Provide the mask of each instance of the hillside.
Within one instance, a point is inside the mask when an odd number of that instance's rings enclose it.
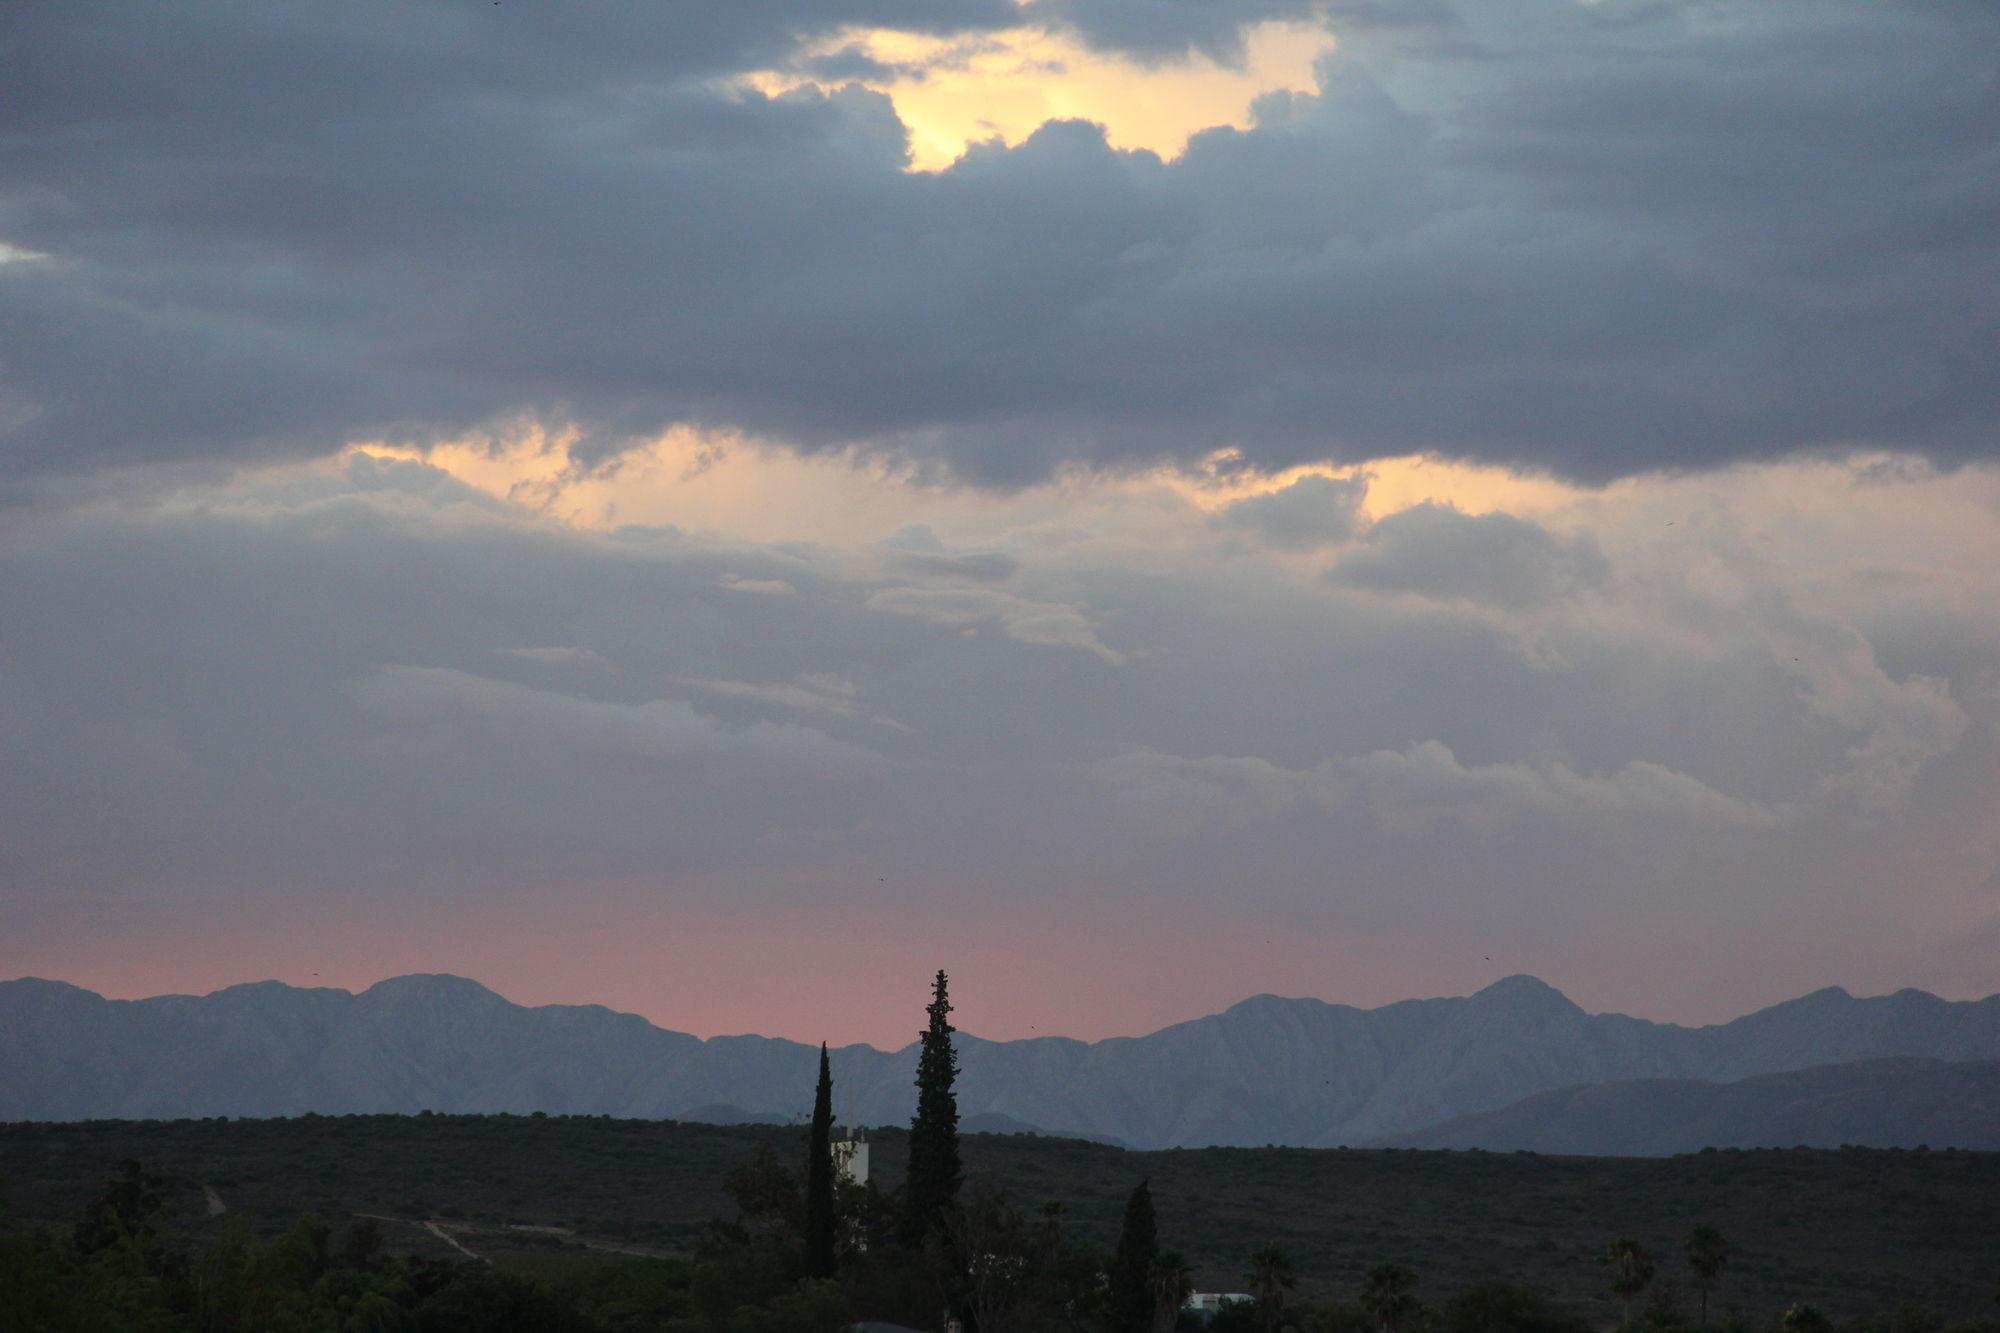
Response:
[[[1669,1155],[1713,1147],[1809,1146],[1910,1147],[1947,1144],[1986,1151],[2000,1150],[2000,1063],[1897,1058],[1846,1063],[1720,1083],[1697,1080],[1640,1080],[1568,1088],[1537,1095],[1499,1110],[1462,1117],[1387,1141],[1384,1146],[1613,1155]]]
[[[1955,1318],[1990,1316],[2000,1215],[2000,1155],[1951,1151],[1721,1151],[1671,1158],[1568,1158],[1509,1153],[1217,1148],[1140,1153],[1065,1139],[970,1134],[963,1142],[968,1182],[1000,1187],[1025,1204],[1061,1201],[1075,1236],[1111,1245],[1128,1191],[1142,1178],[1151,1180],[1163,1242],[1186,1253],[1204,1290],[1239,1288],[1248,1254],[1273,1240],[1292,1253],[1305,1296],[1351,1298],[1368,1266],[1387,1258],[1412,1264],[1431,1300],[1491,1275],[1542,1287],[1607,1326],[1616,1316],[1598,1259],[1612,1238],[1633,1235],[1657,1257],[1661,1279],[1689,1293],[1678,1242],[1694,1225],[1713,1224],[1731,1241],[1732,1259],[1715,1297],[1718,1315],[1735,1305],[1761,1324],[1803,1299],[1844,1320],[1914,1302]],[[721,1179],[765,1144],[792,1161],[804,1154],[800,1129],[578,1118],[387,1116],[274,1120],[0,1125],[0,1173],[16,1219],[34,1224],[72,1218],[127,1156],[173,1178],[179,1225],[195,1239],[239,1217],[272,1234],[309,1208],[336,1221],[359,1211],[413,1220],[392,1230],[397,1242],[449,1257],[415,1222],[435,1216],[479,1254],[534,1253],[558,1242],[513,1226],[572,1228],[570,1240],[686,1252],[709,1217],[731,1211]],[[873,1134],[876,1178],[893,1188],[904,1170],[906,1135],[883,1129]],[[202,1185],[213,1187],[230,1213],[208,1217]]]

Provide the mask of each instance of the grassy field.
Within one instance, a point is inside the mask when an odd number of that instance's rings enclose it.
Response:
[[[963,1141],[968,1180],[990,1182],[1023,1203],[1062,1202],[1076,1234],[1111,1246],[1126,1195],[1142,1177],[1152,1181],[1162,1243],[1185,1253],[1202,1289],[1240,1289],[1246,1257],[1264,1242],[1280,1242],[1297,1261],[1302,1295],[1351,1298],[1367,1266],[1388,1258],[1411,1264],[1434,1299],[1490,1275],[1539,1286],[1602,1323],[1616,1316],[1598,1258],[1612,1239],[1630,1235],[1654,1253],[1663,1283],[1676,1281],[1692,1304],[1678,1239],[1702,1222],[1722,1230],[1734,1252],[1713,1301],[1760,1319],[1803,1299],[1844,1320],[1916,1303],[1951,1318],[1994,1317],[2000,1276],[2000,1155],[1952,1151],[1715,1151],[1665,1160],[1411,1151],[1212,1149],[1140,1153],[1070,1140],[973,1134]],[[16,1221],[40,1223],[72,1219],[124,1157],[173,1179],[177,1227],[194,1234],[227,1221],[210,1214],[207,1190],[260,1231],[276,1232],[310,1209],[337,1221],[364,1212],[404,1220],[389,1235],[396,1246],[445,1256],[448,1237],[499,1262],[534,1266],[566,1251],[673,1253],[690,1249],[708,1218],[732,1213],[721,1178],[764,1144],[803,1157],[803,1130],[585,1118],[430,1116],[0,1125],[0,1181]],[[900,1180],[905,1136],[886,1129],[872,1135],[876,1179],[888,1188]]]

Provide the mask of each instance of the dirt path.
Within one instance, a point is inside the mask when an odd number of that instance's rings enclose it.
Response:
[[[368,1213],[355,1213],[351,1216],[369,1218],[373,1220],[418,1228],[427,1232],[466,1258],[480,1263],[491,1263],[487,1258],[469,1249],[439,1223],[433,1220],[420,1220]]]
[[[459,1239],[459,1234],[470,1234],[476,1239],[483,1233],[494,1239],[508,1232],[554,1237],[593,1251],[645,1258],[675,1257],[678,1252],[655,1246],[620,1243],[578,1234],[573,1228],[547,1225],[507,1224],[503,1227],[484,1225],[455,1225],[457,1234],[436,1220],[422,1220],[356,1212],[354,1217],[367,1217],[382,1222],[417,1228],[427,1232],[466,1258],[484,1263],[492,1263],[488,1256],[475,1252]]]
[[[469,1259],[482,1263],[489,1262],[486,1258],[470,1250],[437,1222],[427,1220],[422,1225],[426,1230]]]
[[[512,1232],[554,1236],[591,1250],[637,1257],[654,1258],[674,1257],[676,1252],[655,1246],[623,1244],[580,1235],[571,1227],[512,1223],[506,1225],[506,1230]]]

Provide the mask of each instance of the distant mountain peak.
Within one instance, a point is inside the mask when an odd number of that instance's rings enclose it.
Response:
[[[1775,1009],[1790,1008],[1814,1008],[1847,1004],[1855,998],[1844,986],[1831,985],[1810,992],[1793,1000],[1771,1007]]]
[[[1470,998],[1475,1001],[1500,1002],[1512,1007],[1556,1007],[1583,1012],[1578,1006],[1559,990],[1531,974],[1520,973],[1502,978],[1474,993]]]
[[[28,991],[75,992],[90,995],[94,998],[102,998],[84,988],[65,981],[34,976],[22,976],[16,978],[0,980],[0,985]]]
[[[1532,974],[1524,973],[1514,973],[1501,978],[1482,988],[1477,994],[1520,992],[1547,992],[1561,994],[1557,989]]]
[[[383,979],[361,992],[361,998],[403,1000],[417,998],[512,1005],[510,1001],[474,979],[447,973],[414,973]]]
[[[239,982],[210,993],[216,996],[232,995],[247,996],[334,988],[298,987],[276,979],[265,979],[257,981]]]
[[[1267,992],[1263,992],[1246,998],[1229,1007],[1225,1013],[1254,1013],[1262,1011],[1284,1010],[1302,1005],[1319,1005],[1325,1002],[1311,998],[1287,997]]]

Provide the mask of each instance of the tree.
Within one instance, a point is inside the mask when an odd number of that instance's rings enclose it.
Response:
[[[1648,1254],[1635,1240],[1624,1238],[1613,1243],[1602,1261],[1613,1269],[1612,1290],[1624,1305],[1623,1325],[1630,1325],[1632,1302],[1649,1283],[1654,1273],[1654,1265]]]
[[[968,1200],[949,1215],[946,1233],[931,1237],[930,1248],[935,1258],[964,1255],[964,1307],[977,1333],[1016,1333],[1020,1330],[1051,1328],[1063,1317],[1064,1291],[1057,1271],[1062,1245],[1060,1205],[1048,1205],[1033,1217],[1012,1206],[1004,1197],[984,1187],[974,1187]]]
[[[1156,1220],[1148,1182],[1143,1179],[1128,1197],[1116,1251],[1110,1271],[1110,1333],[1145,1333],[1152,1323],[1154,1300],[1151,1284],[1151,1269],[1157,1254]]]
[[[1462,1288],[1445,1303],[1441,1311],[1442,1333],[1591,1333],[1590,1323],[1578,1316],[1551,1305],[1543,1295],[1534,1289],[1491,1278]]]
[[[1707,1326],[1708,1291],[1726,1264],[1728,1248],[1724,1238],[1712,1227],[1705,1225],[1696,1228],[1686,1236],[1683,1243],[1687,1261],[1695,1276],[1700,1293],[1700,1318],[1702,1326]]]
[[[1368,1274],[1360,1295],[1361,1306],[1376,1320],[1383,1333],[1397,1333],[1415,1320],[1422,1310],[1422,1302],[1416,1297],[1417,1274],[1401,1263],[1386,1262],[1377,1264]]]
[[[929,1233],[942,1227],[960,1192],[961,1176],[954,1083],[958,1067],[952,1044],[946,974],[941,969],[935,976],[933,1002],[927,1007],[928,1025],[922,1033],[917,1075],[918,1103],[910,1134],[903,1239],[912,1248],[920,1247]]]
[[[802,1236],[802,1210],[801,1183],[797,1175],[784,1165],[768,1143],[759,1145],[750,1159],[724,1173],[723,1190],[735,1203],[738,1211],[737,1228],[747,1233],[776,1236],[789,1246]]]
[[[832,1084],[827,1046],[822,1042],[817,1089],[809,1138],[805,1206],[805,1271],[808,1278],[830,1278],[835,1268],[835,1211],[831,1136],[832,1124]]]
[[[1296,1287],[1297,1279],[1291,1259],[1281,1247],[1274,1243],[1265,1245],[1253,1254],[1245,1280],[1256,1301],[1260,1325],[1265,1333],[1275,1333],[1281,1318],[1286,1291]]]
[[[1099,1245],[1089,1242],[1063,1244],[1056,1255],[1052,1275],[1055,1305],[1062,1311],[1061,1326],[1071,1333],[1101,1330],[1107,1326],[1109,1303],[1107,1275],[1111,1267],[1111,1256]]]
[[[90,1204],[85,1216],[74,1228],[73,1241],[77,1250],[86,1257],[123,1242],[133,1244],[151,1258],[163,1250],[159,1235],[166,1212],[164,1178],[146,1172],[137,1160],[120,1161],[120,1174],[108,1184],[100,1197]]]
[[[1172,1333],[1182,1308],[1192,1290],[1191,1270],[1181,1255],[1172,1251],[1156,1253],[1148,1269],[1147,1284],[1152,1303],[1152,1311],[1149,1323],[1150,1333]]]

